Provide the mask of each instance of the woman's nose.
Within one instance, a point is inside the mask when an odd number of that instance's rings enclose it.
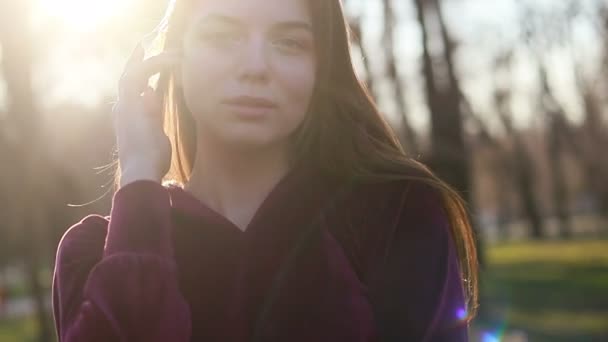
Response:
[[[268,46],[262,37],[255,37],[247,41],[242,52],[240,75],[243,79],[259,81],[268,80],[269,70]]]

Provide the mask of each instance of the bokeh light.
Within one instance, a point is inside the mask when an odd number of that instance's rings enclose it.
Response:
[[[481,339],[482,342],[500,342],[500,338],[492,333],[486,332],[487,333],[483,333]]]

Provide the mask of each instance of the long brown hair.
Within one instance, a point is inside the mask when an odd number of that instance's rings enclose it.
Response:
[[[381,115],[364,84],[358,79],[351,60],[348,28],[340,0],[308,0],[312,16],[318,64],[316,83],[308,115],[293,137],[292,154],[294,160],[304,160],[317,166],[329,177],[353,179],[361,181],[410,180],[423,182],[438,190],[443,200],[443,205],[448,216],[458,254],[463,286],[467,300],[467,320],[472,319],[476,313],[478,298],[478,268],[474,237],[464,203],[459,194],[418,161],[407,157],[393,131]],[[192,119],[172,72],[162,72],[157,83],[157,90],[163,94],[165,131],[170,139],[173,151],[170,169],[164,180],[185,184],[190,177],[196,152],[196,133]],[[173,0],[158,30],[158,49],[163,50],[179,47],[184,32],[188,14],[196,0]]]

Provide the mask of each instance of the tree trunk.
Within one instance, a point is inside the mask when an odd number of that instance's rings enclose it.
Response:
[[[393,87],[394,100],[397,106],[397,110],[401,121],[402,134],[401,135],[406,146],[406,150],[410,155],[415,156],[418,154],[419,150],[415,133],[409,122],[407,115],[407,105],[405,95],[405,87],[403,79],[400,76],[397,69],[397,61],[395,49],[395,41],[394,37],[395,23],[395,15],[391,0],[382,0],[384,7],[384,35],[383,39],[384,45],[384,49],[386,56],[388,78],[392,81]]]
[[[548,130],[548,153],[552,186],[552,195],[554,212],[558,222],[560,238],[569,238],[571,235],[570,218],[568,202],[567,186],[561,158],[564,152],[562,139],[571,139],[568,129],[564,111],[555,99],[551,90],[548,82],[546,69],[541,65],[539,71],[544,102],[542,100],[546,118]]]
[[[365,84],[367,88],[371,95],[375,97],[376,95],[374,87],[374,80],[369,59],[369,55],[365,46],[363,43],[364,38],[363,33],[361,29],[361,25],[360,20],[350,19],[350,27],[356,40],[353,42],[359,47],[362,57],[363,66],[365,70],[366,74]]]
[[[518,192],[523,205],[524,212],[530,223],[530,228],[531,238],[538,239],[544,238],[543,222],[534,189],[534,169],[532,161],[526,149],[517,133],[513,133],[515,147],[514,149],[516,181]]]
[[[567,202],[568,198],[567,190],[565,180],[565,175],[561,161],[562,147],[560,140],[560,133],[563,129],[561,124],[559,123],[560,117],[554,117],[551,121],[550,128],[550,133],[548,152],[550,164],[552,180],[552,190],[554,202],[554,209],[556,217],[558,221],[560,237],[564,239],[570,238],[572,234],[571,228],[569,211]]]
[[[467,203],[472,203],[472,186],[470,176],[470,155],[464,139],[463,122],[463,114],[461,110],[462,91],[454,67],[453,46],[448,29],[442,14],[440,1],[436,0],[415,0],[418,19],[422,34],[423,54],[423,69],[425,78],[427,102],[430,110],[432,153],[429,165],[439,176],[458,191]],[[429,31],[426,17],[427,13],[433,13],[437,18],[441,32],[441,40],[444,47],[444,55],[436,59],[445,65],[449,76],[447,84],[439,87],[436,77],[432,54],[429,48]],[[483,249],[481,238],[476,225],[473,221],[473,225],[477,237],[476,242],[480,266],[484,264]]]
[[[41,132],[31,82],[31,66],[32,62],[31,43],[28,22],[30,5],[28,1],[3,1],[0,5],[0,13],[4,17],[0,19],[0,42],[3,52],[2,69],[7,86],[8,104],[8,120],[12,121],[17,131],[18,143],[18,155],[21,159],[19,165],[13,165],[13,170],[7,170],[6,176],[14,179],[12,193],[16,195],[15,201],[18,208],[17,216],[18,231],[22,233],[18,241],[25,261],[27,278],[36,307],[39,331],[38,342],[50,342],[53,337],[51,331],[45,304],[46,297],[40,280],[41,248],[40,241],[45,221],[43,205],[39,200],[41,179],[45,169],[41,162],[42,158],[46,155],[40,140]]]
[[[514,180],[516,192],[522,205],[523,212],[530,225],[530,235],[535,239],[540,239],[544,237],[543,222],[535,192],[534,185],[534,165],[527,149],[520,136],[513,126],[510,113],[510,90],[497,90],[494,96],[498,112],[499,118],[506,132],[513,142],[512,161],[507,163],[508,167],[508,173],[511,174]]]

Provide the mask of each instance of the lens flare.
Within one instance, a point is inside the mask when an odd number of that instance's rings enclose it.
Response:
[[[71,30],[86,32],[94,30],[99,25],[109,20],[117,14],[125,11],[132,1],[130,0],[105,0],[101,1],[97,0],[35,0],[36,8],[40,15],[56,19]]]
[[[458,309],[456,315],[459,320],[464,321],[467,317],[467,310],[463,308],[459,308],[461,309]]]
[[[482,334],[481,339],[482,342],[500,342],[500,338],[491,333],[487,332]]]

